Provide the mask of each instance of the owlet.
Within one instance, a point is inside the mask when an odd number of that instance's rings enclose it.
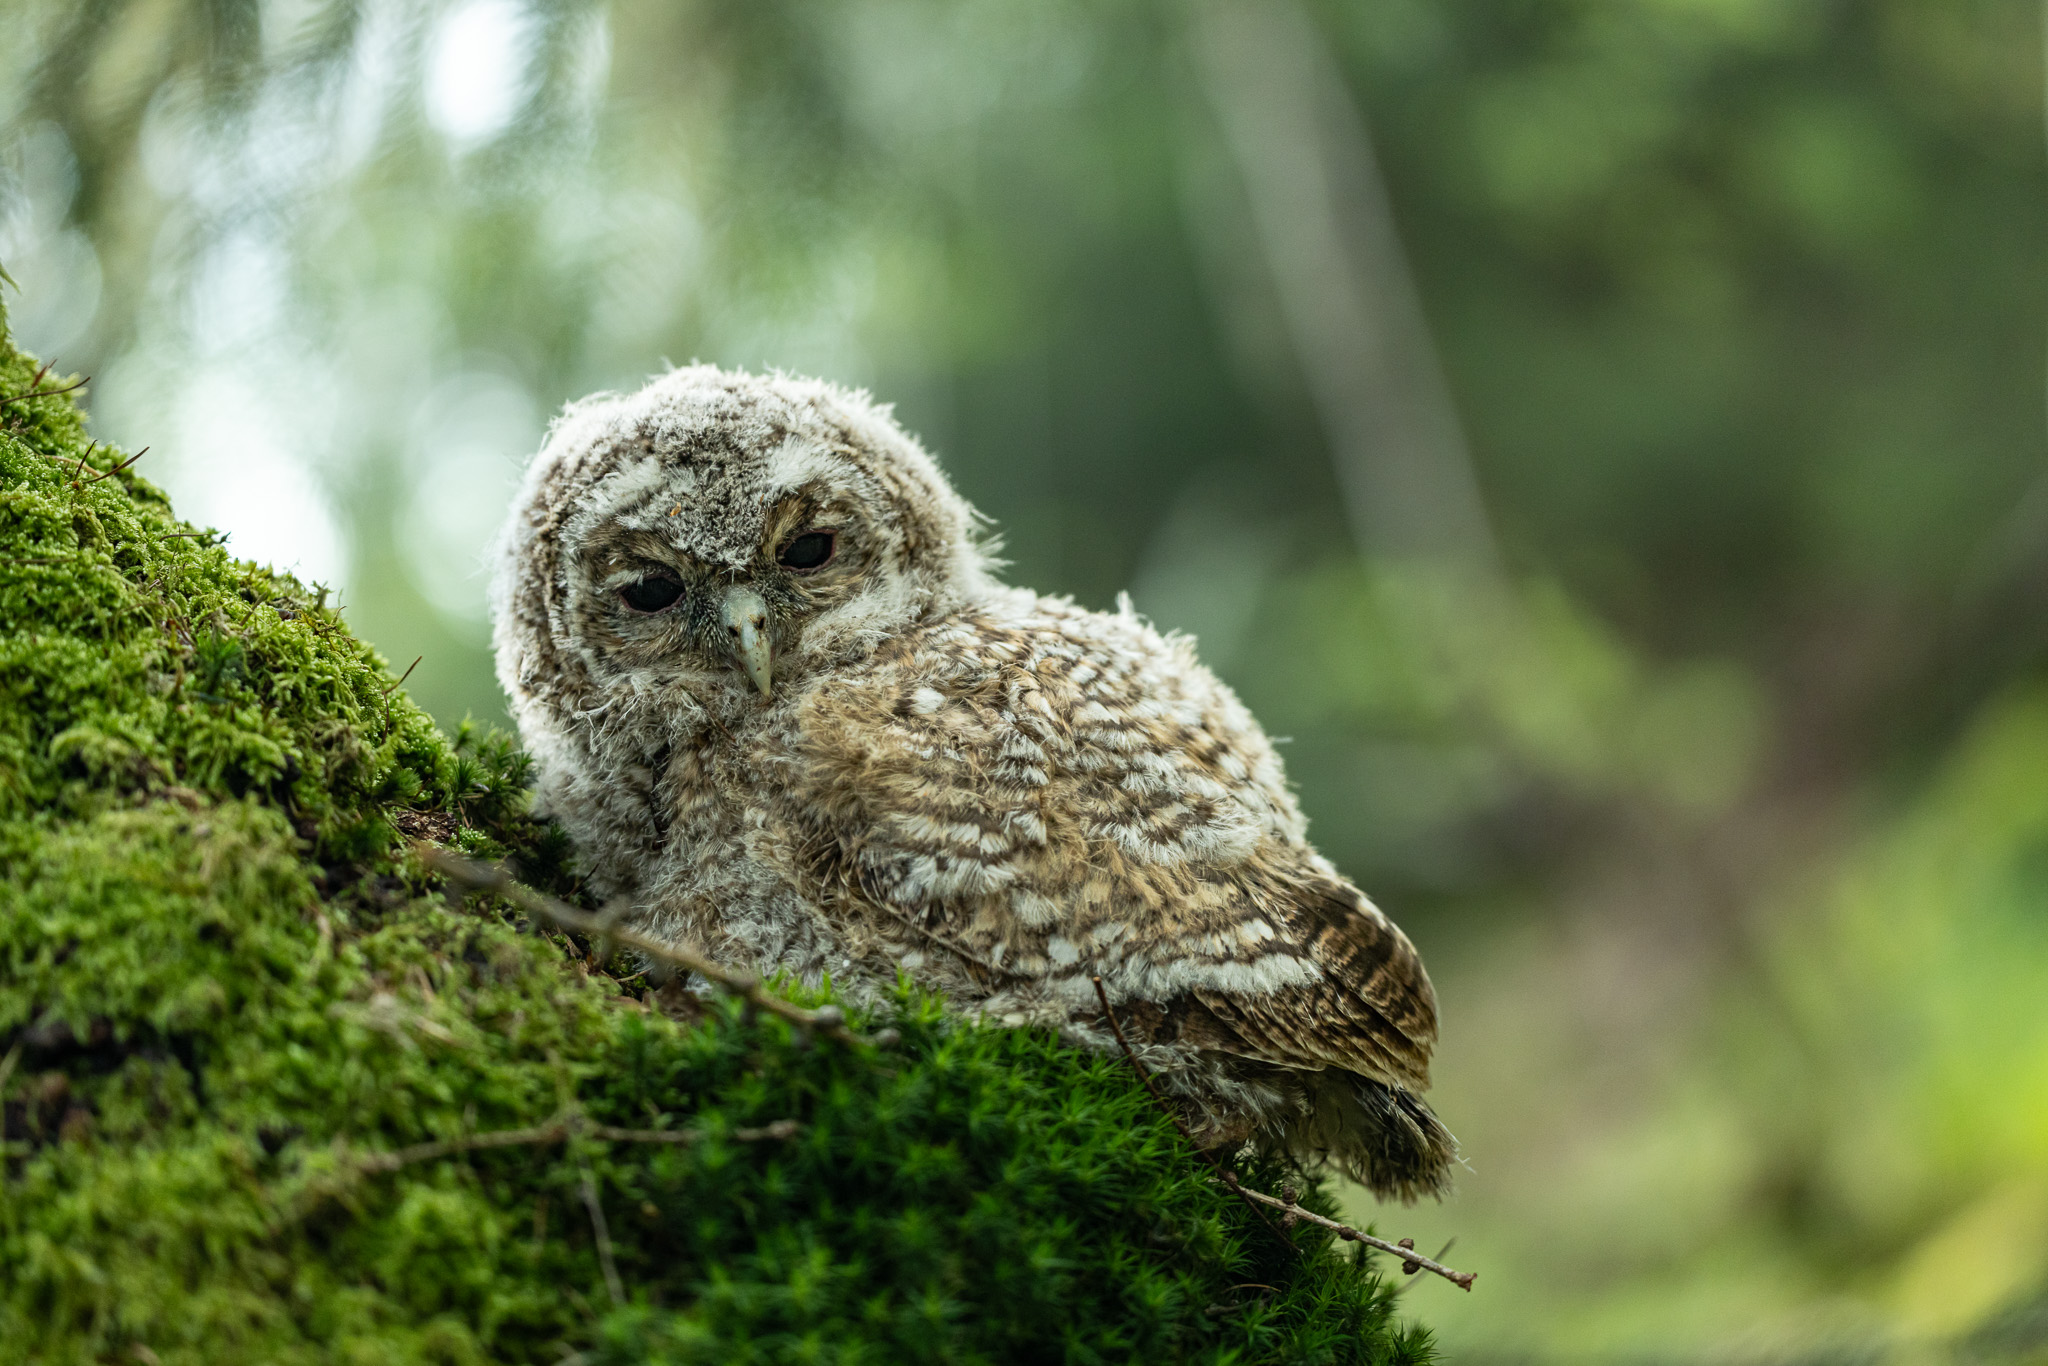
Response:
[[[763,971],[830,980],[853,1000],[879,998],[904,970],[964,1011],[1005,1024],[1053,1026],[1084,1046],[1116,1048],[1092,980],[1097,973],[1132,1044],[1207,1145],[1261,1144],[1405,1199],[1443,1190],[1456,1143],[1421,1099],[1436,1031],[1434,992],[1411,941],[1313,848],[1271,742],[1231,691],[1197,661],[1191,639],[1161,635],[1128,608],[1105,614],[999,582],[975,513],[885,407],[829,383],[696,366],[667,373],[631,396],[598,394],[566,409],[530,467],[501,541],[493,596],[498,673],[537,768],[540,805],[573,835],[597,892],[631,907],[642,928]]]

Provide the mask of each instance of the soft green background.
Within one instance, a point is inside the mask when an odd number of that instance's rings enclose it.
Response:
[[[445,720],[502,714],[488,665],[481,556],[519,464],[560,402],[692,358],[811,371],[874,386],[1006,531],[1014,579],[1106,607],[1120,590],[1202,649],[1279,736],[1323,847],[1410,927],[1437,975],[1446,1017],[1437,1099],[1471,1159],[1457,1198],[1398,1218],[1483,1273],[1475,1295],[1419,1284],[1413,1302],[1459,1360],[2048,1360],[2048,519],[2043,337],[2048,330],[2040,11],[2016,0],[738,0],[412,4],[338,0],[0,0],[0,257],[22,286],[7,302],[23,344],[91,375],[94,419],[238,549],[337,579],[354,626],[415,673],[408,687]]]

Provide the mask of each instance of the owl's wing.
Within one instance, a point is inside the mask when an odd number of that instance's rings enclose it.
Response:
[[[1435,995],[1419,956],[1405,934],[1355,888],[1335,877],[1296,884],[1286,907],[1274,918],[1286,924],[1286,937],[1320,973],[1319,979],[1261,994],[1197,989],[1195,997],[1243,1046],[1223,1049],[1294,1067],[1336,1067],[1421,1090],[1429,1087],[1428,1063],[1437,1035]]]
[[[816,690],[803,703],[799,737],[769,801],[778,811],[797,876],[818,904],[871,912],[967,963],[993,990],[1003,977],[1042,980],[1077,1013],[1094,1014],[1093,974],[1148,1024],[1203,1046],[1297,1068],[1335,1067],[1420,1089],[1435,1036],[1434,993],[1408,938],[1311,850],[1271,745],[1231,692],[1196,662],[1186,641],[1162,638],[1132,617],[1089,614],[1038,599],[1034,615],[961,615],[889,642],[864,669]]]

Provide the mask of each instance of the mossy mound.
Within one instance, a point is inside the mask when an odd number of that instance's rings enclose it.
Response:
[[[1306,1227],[1288,1245],[1217,1189],[1119,1061],[1079,1054],[1029,1032],[963,1028],[906,992],[887,1048],[851,1051],[725,1003],[692,1009],[493,906],[451,903],[410,853],[409,835],[516,860],[527,877],[566,888],[561,840],[523,813],[523,761],[505,741],[442,735],[316,591],[228,554],[174,516],[163,496],[88,440],[68,396],[0,406],[0,1104],[0,1361],[48,1363],[429,1362],[586,1362],[1425,1361],[1426,1335],[1395,1326],[1377,1276]],[[31,390],[35,366],[0,342],[0,399]],[[420,1151],[415,1145],[567,1124],[496,1148]],[[596,1128],[689,1132],[688,1143],[599,1136]]]

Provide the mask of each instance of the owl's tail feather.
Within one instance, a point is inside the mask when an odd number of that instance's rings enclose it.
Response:
[[[1451,1169],[1458,1157],[1458,1141],[1418,1096],[1397,1086],[1335,1069],[1312,1075],[1307,1116],[1286,1135],[1292,1155],[1308,1164],[1328,1166],[1369,1188],[1375,1195],[1411,1203],[1423,1196],[1440,1197],[1451,1188]]]

